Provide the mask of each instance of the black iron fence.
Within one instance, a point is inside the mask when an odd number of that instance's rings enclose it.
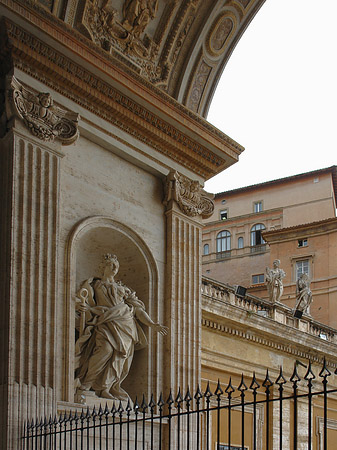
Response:
[[[153,397],[147,402],[144,397],[140,402],[136,399],[134,403],[122,403],[83,409],[77,409],[53,418],[43,418],[26,423],[22,444],[23,450],[70,450],[74,449],[89,450],[190,450],[234,450],[308,449],[333,450],[337,448],[337,440],[335,435],[328,443],[328,428],[331,423],[337,424],[337,420],[329,417],[329,412],[337,411],[337,390],[329,387],[329,378],[332,374],[324,361],[322,369],[315,375],[310,365],[304,369],[302,362],[295,363],[293,374],[288,381],[284,376],[281,367],[277,378],[273,382],[267,370],[265,378],[259,383],[255,375],[250,379],[242,377],[237,387],[233,387],[232,378],[225,387],[218,382],[211,390],[212,383],[208,383],[203,392],[199,387],[193,394],[188,390],[184,395],[179,391],[175,397],[171,391],[165,400],[161,394],[157,402]],[[304,374],[300,379],[299,366]]]

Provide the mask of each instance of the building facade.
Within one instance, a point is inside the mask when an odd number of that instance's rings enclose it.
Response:
[[[238,161],[243,147],[204,120],[218,79],[238,40],[262,4],[264,0],[204,1],[178,1],[22,0],[0,0],[1,34],[1,113],[0,132],[1,210],[0,397],[0,448],[13,450],[21,447],[25,423],[39,423],[57,415],[72,411],[93,411],[100,402],[113,409],[113,400],[123,400],[105,389],[98,376],[93,380],[78,375],[80,344],[87,342],[87,373],[93,373],[95,350],[107,349],[108,364],[98,367],[100,378],[107,380],[118,343],[121,348],[118,364],[127,361],[117,378],[125,390],[130,398],[182,392],[200,385],[204,377],[216,374],[218,361],[208,357],[210,342],[205,314],[220,315],[224,312],[202,304],[201,278],[202,219],[212,215],[214,204],[202,187],[205,181]],[[315,350],[312,360],[318,360],[320,352],[329,359],[329,368],[335,369],[333,332],[328,329],[328,342],[322,342],[320,336],[309,342]],[[130,327],[116,325],[115,311],[129,313],[122,317]],[[290,339],[305,338],[305,320],[302,329],[297,331]],[[232,370],[230,354],[221,362]],[[256,228],[256,242],[261,244],[261,228]],[[303,341],[303,358],[311,359]],[[113,334],[117,329],[125,334],[122,340]],[[139,318],[143,319],[144,328],[135,328]],[[242,314],[239,304],[235,305],[238,319]],[[246,357],[243,353],[241,360],[243,371]],[[67,440],[58,443],[66,449]],[[41,448],[42,439],[34,447]]]
[[[307,273],[311,280],[314,300],[311,312],[316,319],[335,327],[334,314],[329,314],[329,309],[321,304],[322,294],[332,308],[335,302],[333,286],[336,286],[336,267],[328,261],[333,261],[336,211],[336,166],[328,168],[217,194],[215,196],[215,208],[213,216],[204,221],[205,225],[203,233],[203,274],[215,280],[245,287],[250,293],[268,299],[265,275],[267,267],[271,267],[274,260],[279,259],[286,275],[283,280],[284,290],[282,301],[293,307],[296,301],[296,282],[301,272]],[[329,286],[324,290],[322,285]],[[320,288],[315,283],[319,281]]]

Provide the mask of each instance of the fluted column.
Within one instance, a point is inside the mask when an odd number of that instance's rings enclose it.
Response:
[[[170,335],[167,364],[167,384],[176,393],[180,387],[183,396],[186,392],[188,387],[193,391],[200,382],[201,323],[201,305],[200,296],[201,274],[201,235],[202,225],[201,218],[209,216],[213,210],[213,203],[203,190],[197,181],[193,181],[176,172],[171,172],[167,177],[165,198],[167,221],[167,271],[166,314],[169,319]]]
[[[16,449],[22,433],[23,421],[35,417],[47,418],[54,412],[55,366],[58,362],[56,358],[56,306],[59,299],[57,293],[57,263],[59,208],[59,183],[61,151],[61,142],[54,141],[63,133],[69,134],[68,123],[63,127],[61,117],[57,126],[57,113],[62,110],[53,108],[51,96],[43,106],[38,96],[24,88],[14,79],[9,79],[7,93],[7,133],[1,140],[2,197],[5,201],[1,221],[1,234],[5,243],[5,250],[1,255],[1,279],[2,283],[1,314],[1,426],[1,448]]]

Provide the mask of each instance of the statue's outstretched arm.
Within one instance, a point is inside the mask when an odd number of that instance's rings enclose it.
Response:
[[[167,335],[168,333],[168,327],[162,325],[158,323],[153,322],[153,321],[144,309],[136,306],[135,311],[135,315],[137,319],[145,325],[149,327],[154,329],[157,332],[163,335]]]

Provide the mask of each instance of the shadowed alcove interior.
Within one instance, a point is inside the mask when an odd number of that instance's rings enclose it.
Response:
[[[120,265],[116,280],[121,282],[137,293],[137,297],[144,303],[148,314],[156,321],[157,314],[155,296],[157,280],[155,268],[149,252],[141,240],[134,232],[123,225],[111,219],[105,218],[91,218],[82,223],[74,240],[73,259],[75,274],[72,283],[72,292],[77,292],[83,282],[89,278],[102,276],[100,265],[104,254],[109,253],[116,255]],[[129,374],[123,383],[123,387],[133,400],[141,392],[147,392],[152,388],[151,383],[152,376],[151,371],[151,353],[153,349],[154,340],[151,333],[147,327],[142,327],[148,340],[148,346],[135,352],[133,360]]]

